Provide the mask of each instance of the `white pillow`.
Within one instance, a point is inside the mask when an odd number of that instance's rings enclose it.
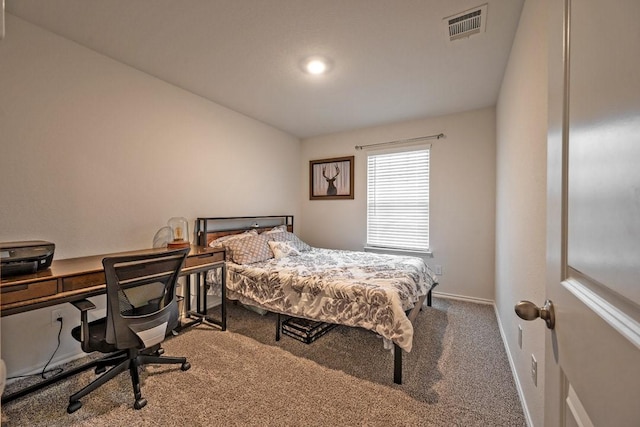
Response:
[[[290,256],[299,256],[300,253],[293,242],[287,241],[269,241],[268,243],[274,255],[275,259],[279,259]]]
[[[233,234],[220,237],[210,242],[209,245],[211,247],[221,247],[224,242],[228,242],[233,240],[245,238],[258,235],[258,233],[254,230],[250,230],[245,232],[237,234]]]
[[[295,248],[300,252],[304,251],[308,251],[313,248],[298,238],[294,233],[288,232],[276,232],[268,235],[269,241],[274,241],[283,242],[283,241],[292,243]]]
[[[283,225],[276,226],[274,227],[270,230],[264,232],[261,234],[271,234],[288,231],[287,228],[287,226],[283,224]]]

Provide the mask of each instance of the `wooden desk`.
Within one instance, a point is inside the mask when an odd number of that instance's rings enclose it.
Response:
[[[0,278],[0,316],[7,316],[40,308],[78,300],[101,294],[106,293],[105,277],[101,260],[106,256],[129,255],[146,252],[160,252],[166,249],[149,249],[59,260],[54,260],[50,268],[33,274],[10,277]],[[187,276],[188,285],[185,295],[189,296],[190,280],[189,275],[203,273],[209,270],[217,268],[224,268],[224,250],[198,246],[192,246],[180,276]],[[203,314],[200,306],[201,296],[198,292],[198,310],[191,314]],[[226,329],[226,313],[222,315],[223,329]],[[187,313],[190,313],[189,303],[190,298],[186,298],[187,308]],[[199,276],[198,285],[199,292],[203,280]]]
[[[81,299],[106,293],[105,276],[102,263],[102,259],[108,256],[127,255],[152,252],[161,252],[167,249],[149,249],[143,250],[83,257],[54,261],[49,269],[32,274],[4,278],[0,279],[0,313],[2,317]],[[178,330],[196,323],[205,322],[220,326],[222,330],[226,330],[226,310],[225,279],[226,273],[224,249],[216,249],[193,245],[179,276],[186,276],[185,303],[186,320],[196,318],[181,324]],[[221,320],[212,319],[206,315],[206,302],[205,275],[207,270],[222,268],[222,283]],[[97,365],[95,360],[86,364],[54,376],[46,380],[8,395],[2,395],[1,403],[5,403],[40,389]],[[196,309],[190,310],[190,294],[191,278],[193,274],[197,274]]]

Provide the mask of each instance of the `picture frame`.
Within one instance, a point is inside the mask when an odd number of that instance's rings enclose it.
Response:
[[[348,156],[325,159],[313,160],[309,161],[309,182],[310,200],[354,199],[354,156]]]

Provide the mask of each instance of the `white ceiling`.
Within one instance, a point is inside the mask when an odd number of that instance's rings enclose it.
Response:
[[[413,119],[452,113],[495,105],[524,0],[134,0],[6,0],[7,12],[212,101],[302,138]],[[449,43],[443,18],[488,2],[486,33]],[[319,77],[301,72],[300,61],[310,55],[325,55],[333,60],[330,74]]]

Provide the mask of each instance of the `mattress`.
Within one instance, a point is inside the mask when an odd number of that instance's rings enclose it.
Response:
[[[421,258],[350,251],[313,248],[295,255],[248,264],[227,263],[227,275],[226,282],[228,298],[233,299],[271,311],[302,318],[363,328],[373,331],[383,337],[387,346],[394,343],[406,351],[411,351],[413,334],[413,327],[406,314],[437,282],[435,275]],[[208,277],[208,282],[216,282],[214,274]]]

